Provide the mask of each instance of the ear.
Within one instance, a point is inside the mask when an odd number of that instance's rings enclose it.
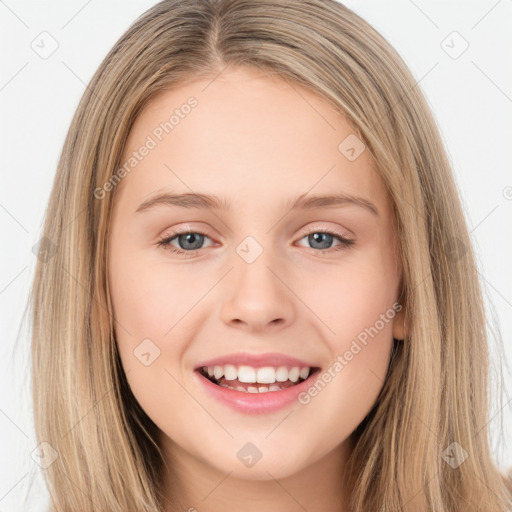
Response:
[[[399,287],[400,293],[398,297],[396,302],[401,306],[399,308],[395,306],[396,314],[393,320],[393,338],[399,340],[404,340],[408,334],[408,330],[405,324],[405,320],[407,305],[407,301],[403,279],[403,274],[400,279],[400,283]]]
[[[393,320],[393,338],[399,340],[404,340],[407,336],[408,332],[407,327],[405,324],[405,320],[406,306],[404,301],[400,302],[401,309],[396,314]]]

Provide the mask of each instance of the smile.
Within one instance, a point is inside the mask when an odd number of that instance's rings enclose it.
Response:
[[[306,380],[312,371],[316,370],[316,368],[294,366],[294,367],[281,366],[277,367],[268,366],[257,368],[245,365],[238,366],[232,365],[201,366],[200,371],[203,376],[215,384],[219,386],[246,393],[262,393],[279,391],[293,386]]]
[[[232,365],[218,366],[200,366],[193,373],[199,379],[199,383],[208,398],[212,398],[217,402],[239,413],[248,414],[264,414],[278,411],[290,406],[295,403],[304,406],[298,399],[299,395],[308,389],[320,373],[320,367],[288,367],[284,366],[272,367],[261,367],[257,368],[243,365],[239,366]]]

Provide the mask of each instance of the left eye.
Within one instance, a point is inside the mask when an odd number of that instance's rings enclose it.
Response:
[[[205,238],[209,238],[206,234],[194,231],[183,231],[176,232],[160,240],[157,245],[171,252],[188,256],[195,253],[200,250]],[[339,245],[332,247],[333,251],[351,247],[356,242],[341,235],[336,233],[325,231],[314,231],[303,236],[300,240],[307,238],[308,242],[314,245],[318,244],[322,247],[311,247],[323,252],[331,248],[330,246],[335,239],[339,240]],[[179,247],[172,245],[173,240],[177,240]]]
[[[307,238],[308,242],[314,245],[318,244],[323,247],[313,247],[311,248],[322,250],[330,249],[330,247],[322,246],[326,244],[331,246],[332,241],[336,239],[341,243],[333,248],[334,251],[346,248],[348,248],[354,244],[354,240],[348,239],[341,235],[334,233],[326,231],[314,231],[304,236],[301,240]]]

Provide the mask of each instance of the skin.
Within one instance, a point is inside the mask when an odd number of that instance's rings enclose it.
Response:
[[[160,442],[170,468],[165,477],[168,496],[172,490],[180,496],[181,506],[167,509],[218,512],[228,510],[281,512],[347,510],[348,490],[341,488],[350,435],[371,409],[381,389],[388,367],[393,338],[404,339],[403,310],[391,319],[308,405],[298,403],[272,414],[248,415],[231,409],[207,395],[193,374],[194,366],[207,359],[235,352],[278,352],[298,357],[326,369],[348,350],[353,340],[399,300],[401,280],[391,202],[368,150],[351,162],[337,147],[353,130],[343,115],[321,97],[304,88],[249,68],[230,68],[213,81],[197,81],[158,94],[137,117],[125,147],[123,163],[143,144],[150,133],[193,95],[199,104],[117,185],[109,240],[108,277],[116,323],[116,337],[122,363],[135,398],[160,430]],[[225,197],[232,208],[228,211],[161,205],[136,213],[139,204],[161,191],[207,193]],[[303,194],[329,194],[348,193],[368,199],[378,210],[378,216],[355,204],[291,211],[282,203]],[[172,246],[183,251],[200,246],[193,258],[175,254],[157,242],[185,227],[207,235],[202,244],[175,237]],[[248,235],[256,239],[264,252],[250,265],[235,250]],[[161,350],[159,356],[147,367],[132,352],[147,337]],[[249,441],[263,454],[253,467],[246,467],[235,455]],[[352,247],[341,247],[338,238],[316,241],[306,235],[329,231],[356,241]]]

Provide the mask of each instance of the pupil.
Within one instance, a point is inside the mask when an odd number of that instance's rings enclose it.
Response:
[[[320,242],[321,244],[321,239],[324,237],[328,238],[327,239],[327,244],[319,248],[329,248],[330,244],[332,241],[333,235],[326,233],[314,233],[310,235],[309,234],[310,240],[310,242],[314,247],[314,243]],[[324,241],[324,245],[326,243],[325,239]]]
[[[179,240],[179,244],[182,249],[192,249],[192,250],[200,248],[202,243],[202,237],[204,236],[196,233],[188,233],[184,235],[180,235]],[[194,244],[194,240],[197,238],[195,242],[195,246],[191,247],[183,246],[182,243],[183,239],[185,240],[185,244],[190,243]]]

